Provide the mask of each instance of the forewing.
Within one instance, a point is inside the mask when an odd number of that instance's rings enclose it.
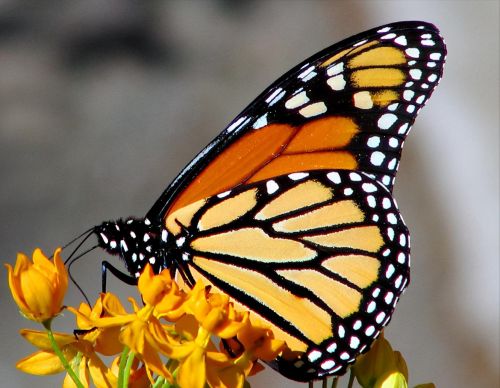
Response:
[[[164,192],[147,216],[151,220],[164,218],[167,214],[194,202],[231,189],[239,185],[262,181],[288,173],[321,169],[345,169],[365,172],[380,181],[391,191],[399,163],[403,142],[417,114],[428,99],[441,77],[446,51],[444,43],[434,25],[421,22],[401,22],[373,29],[349,38],[322,51],[292,69],[267,89],[251,104],[213,141],[187,166]]]

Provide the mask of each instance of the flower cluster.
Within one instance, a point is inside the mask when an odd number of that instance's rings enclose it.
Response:
[[[213,293],[199,281],[190,291],[181,290],[166,270],[156,275],[148,265],[138,280],[138,288],[142,301],[141,305],[129,297],[131,311],[127,311],[116,295],[109,293],[101,294],[93,306],[83,303],[77,308],[67,307],[75,316],[78,329],[74,334],[54,333],[50,330],[50,322],[62,309],[63,298],[67,287],[67,274],[60,256],[60,250],[56,250],[52,263],[40,250],[35,250],[32,265],[25,255],[19,254],[15,267],[7,266],[10,290],[23,315],[32,320],[43,323],[49,332],[21,329],[21,335],[40,350],[19,361],[16,367],[27,373],[45,375],[67,371],[63,387],[88,387],[92,383],[98,387],[145,387],[153,385],[192,387],[242,387],[247,376],[259,370],[257,359],[271,361],[281,353],[285,346],[283,341],[275,339],[271,330],[254,318],[250,319],[249,312],[238,311],[226,295]],[[237,354],[227,351],[223,345],[215,343],[213,337],[225,340],[237,341],[239,348]],[[102,356],[115,356],[108,366]]]
[[[45,331],[22,329],[20,334],[39,350],[19,361],[16,366],[28,374],[45,375],[67,372],[63,383],[64,388],[105,387],[181,387],[198,388],[211,387],[223,388],[244,387],[247,377],[263,369],[258,360],[271,361],[287,350],[285,342],[275,338],[271,330],[247,311],[238,311],[227,295],[212,292],[199,281],[191,290],[181,290],[167,270],[155,275],[150,265],[146,267],[138,280],[138,289],[142,303],[129,297],[130,309],[126,308],[115,294],[101,293],[93,306],[83,303],[77,308],[64,307],[75,316],[77,329],[72,333],[53,333],[50,325],[63,309],[63,302],[68,283],[68,275],[61,258],[61,249],[56,250],[51,261],[38,249],[33,252],[33,263],[24,254],[19,254],[15,266],[6,265],[10,290],[21,312],[26,318],[43,324]],[[349,386],[351,388],[354,376],[363,388],[408,388],[408,369],[400,352],[394,351],[382,335],[374,344],[369,352],[361,356],[353,367]],[[418,388],[433,388],[434,384],[423,384]]]

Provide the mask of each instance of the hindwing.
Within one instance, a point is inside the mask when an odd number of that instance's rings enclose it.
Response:
[[[341,170],[329,171],[316,170],[279,176],[273,179],[243,186],[196,202],[173,213],[167,218],[167,229],[175,238],[193,280],[202,279],[204,283],[224,292],[272,326],[276,336],[286,339],[289,349],[302,355],[291,360],[282,357],[273,364],[281,373],[297,380],[308,380],[312,375],[338,373],[370,344],[390,318],[396,302],[409,281],[409,234],[390,192],[385,186],[365,173]]]

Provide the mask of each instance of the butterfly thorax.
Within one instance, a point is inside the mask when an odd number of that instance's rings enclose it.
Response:
[[[162,227],[160,222],[152,222],[146,218],[145,219],[135,218],[128,218],[115,221],[107,221],[96,227],[94,231],[98,239],[98,243],[101,248],[113,255],[118,255],[125,263],[128,272],[134,277],[138,277],[148,262],[152,266],[155,273],[159,273],[166,268],[172,268],[171,261],[175,254],[171,254],[174,247],[173,243],[168,244],[168,232]]]

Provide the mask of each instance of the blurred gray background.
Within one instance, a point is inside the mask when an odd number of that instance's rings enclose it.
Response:
[[[104,220],[131,215],[142,216],[180,169],[265,87],[298,62],[342,38],[385,23],[401,20],[425,20],[438,25],[447,42],[449,53],[444,79],[426,108],[422,112],[405,147],[395,193],[412,235],[412,283],[401,301],[386,334],[393,346],[403,352],[410,368],[410,385],[432,381],[439,387],[499,387],[499,159],[499,1],[491,1],[165,1],[38,1],[0,1],[0,172],[1,262],[13,262],[17,251],[31,252],[37,245],[49,252],[88,228]],[[0,387],[60,386],[63,375],[39,378],[21,374],[13,365],[33,350],[16,332],[20,327],[36,327],[21,318],[8,293],[3,269],[0,296]],[[87,292],[93,295],[100,289],[100,260],[107,256],[98,251],[76,264],[74,273]],[[270,370],[250,380],[253,387],[299,387]],[[71,289],[68,303],[78,303],[82,297]],[[111,281],[111,290],[119,292],[121,285]]]

